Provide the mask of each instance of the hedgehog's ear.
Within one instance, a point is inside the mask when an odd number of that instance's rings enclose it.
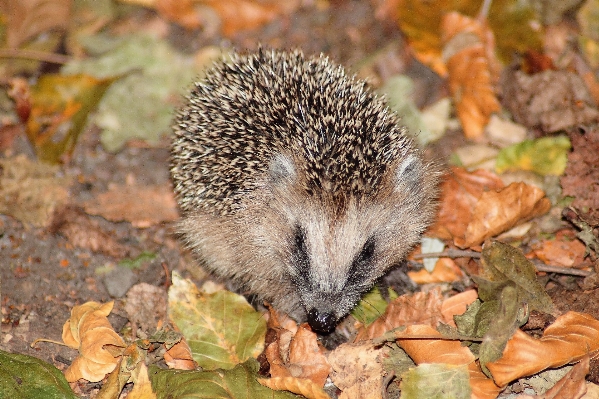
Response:
[[[269,179],[271,183],[276,186],[279,185],[294,181],[296,177],[296,169],[295,165],[293,161],[289,156],[281,154],[276,154],[271,160],[269,166]]]
[[[422,170],[423,172],[423,167],[421,159],[416,154],[408,153],[403,161],[398,166],[395,173],[395,177],[396,189],[401,190],[412,191],[417,190],[420,186],[419,182],[423,179]]]

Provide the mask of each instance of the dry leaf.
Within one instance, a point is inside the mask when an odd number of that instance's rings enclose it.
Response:
[[[343,391],[339,398],[352,399],[356,398],[371,399],[381,399],[381,389],[384,373],[383,367],[379,361],[379,357],[382,353],[380,349],[375,349],[372,343],[368,342],[355,344],[342,344],[329,354],[328,360],[332,367],[332,371],[330,375],[331,379],[336,386]]]
[[[183,337],[179,342],[166,351],[164,355],[164,359],[169,368],[183,370],[194,370],[197,365],[193,359],[191,349]]]
[[[554,368],[583,359],[587,355],[593,355],[599,348],[599,321],[587,314],[574,312],[569,312],[559,317],[551,326],[546,329],[540,340],[533,338],[520,330],[517,330],[513,337],[508,341],[501,358],[494,362],[485,364],[498,385],[503,386],[518,378],[534,374],[548,368]]]
[[[453,316],[458,315],[462,315],[466,311],[468,306],[477,299],[478,299],[478,295],[476,290],[471,289],[448,298],[443,303],[441,307],[441,312],[444,318],[444,322],[455,327],[456,325]]]
[[[366,328],[362,327],[355,338],[355,342],[366,340],[378,337],[395,328],[402,326],[416,324],[426,324],[435,327],[439,322],[444,320],[441,310],[443,300],[440,289],[436,288],[427,293],[423,292],[419,292],[411,295],[402,295],[391,302],[383,314]]]
[[[534,253],[535,256],[546,264],[555,265],[565,267],[569,267],[583,263],[586,247],[580,240],[561,236],[551,240],[546,240],[539,244],[541,246],[535,246]]]
[[[65,375],[67,381],[73,382],[83,378],[91,382],[101,381],[106,375],[114,370],[120,358],[115,357],[107,346],[125,348],[125,344],[121,337],[114,331],[107,318],[112,309],[114,302],[103,304],[95,302],[88,302],[82,305],[74,307],[71,312],[71,317],[63,326],[62,338],[66,345],[78,349],[80,354],[66,370]]]
[[[464,275],[453,259],[447,258],[440,258],[436,263],[433,270],[430,274],[425,268],[418,271],[410,271],[406,274],[417,284],[422,284],[446,282],[452,282],[461,279]]]
[[[323,390],[321,386],[308,379],[288,377],[274,377],[269,379],[258,379],[259,383],[274,390],[285,390],[305,397],[308,399],[330,399],[329,395]]]
[[[442,180],[441,191],[440,208],[438,214],[437,222],[428,230],[427,235],[436,237],[447,240],[457,237],[463,237],[475,206],[483,192],[491,190],[497,190],[503,188],[504,184],[499,177],[493,173],[483,170],[477,170],[473,172],[469,172],[463,168],[456,167],[452,167]]]
[[[94,215],[99,215],[109,220],[117,222],[125,220],[130,222],[134,227],[145,228],[163,222],[173,221],[178,219],[177,205],[173,195],[172,190],[165,189],[164,185],[139,186],[135,185],[112,185],[108,191],[97,196],[94,200],[87,202],[84,206],[87,212]]]
[[[449,87],[456,106],[456,111],[461,123],[466,137],[472,139],[478,139],[482,137],[484,129],[488,122],[491,114],[500,110],[500,106],[495,94],[494,86],[498,79],[500,65],[494,54],[495,46],[493,33],[485,22],[462,15],[456,12],[450,12],[443,17],[441,27],[444,45],[443,54],[447,67],[449,76]]]
[[[589,356],[586,356],[578,363],[563,377],[550,389],[543,394],[532,397],[535,399],[578,399],[583,397],[587,391],[587,386],[585,378],[589,371]]]
[[[455,246],[465,248],[481,244],[488,238],[495,236],[510,229],[518,224],[548,212],[551,207],[550,201],[542,190],[536,187],[528,185],[522,182],[516,182],[499,191],[490,191],[482,194],[474,209],[472,218],[467,227],[464,238],[458,237],[454,238]]]
[[[273,378],[292,377],[302,379],[308,379],[318,386],[323,388],[330,371],[330,367],[324,354],[324,349],[319,346],[316,334],[311,331],[307,324],[303,324],[299,326],[296,334],[293,334],[287,330],[281,328],[277,329],[277,338],[274,342],[270,343],[266,351],[266,356],[271,366],[270,373]]]

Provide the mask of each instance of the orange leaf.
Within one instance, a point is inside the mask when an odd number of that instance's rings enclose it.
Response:
[[[437,222],[429,230],[426,234],[443,239],[452,239],[456,237],[463,237],[475,206],[483,192],[491,190],[497,190],[503,188],[504,184],[498,176],[492,173],[484,170],[479,170],[472,172],[468,172],[464,168],[452,167],[449,172],[444,176],[441,191],[440,208],[438,214]]]
[[[320,386],[309,379],[289,377],[275,377],[268,379],[258,379],[259,383],[274,390],[285,390],[305,397],[309,399],[330,399],[329,395]]]
[[[535,248],[534,253],[536,256],[546,264],[556,265],[566,267],[570,267],[576,264],[580,264],[584,261],[585,245],[577,239],[570,239],[566,237],[556,237],[556,239],[543,241],[540,246]]]
[[[599,321],[587,314],[574,312],[568,312],[560,317],[550,326],[546,330],[540,339],[533,338],[520,330],[517,330],[513,337],[508,341],[501,358],[494,362],[485,364],[498,385],[503,386],[520,377],[531,375],[546,369],[559,367],[563,365],[581,360],[586,355],[596,353],[599,349]]]
[[[458,315],[464,314],[468,306],[472,303],[478,298],[478,294],[476,290],[471,289],[448,298],[443,303],[441,309],[444,318],[444,322],[451,325],[455,327],[456,326],[454,321],[453,316]]]
[[[308,379],[321,388],[325,383],[331,369],[323,352],[325,351],[318,345],[317,336],[309,328],[307,324],[303,324],[299,326],[296,335],[282,328],[276,329],[277,335],[277,339],[268,345],[265,353],[271,366],[271,377],[276,378],[291,377],[303,379]]]
[[[436,263],[433,271],[429,273],[426,269],[422,269],[416,272],[411,270],[406,274],[417,284],[422,284],[446,282],[451,282],[459,280],[464,275],[453,259],[447,258],[440,258]]]
[[[383,314],[366,328],[361,329],[355,339],[355,342],[357,342],[378,337],[395,328],[402,326],[416,324],[426,324],[434,327],[444,319],[441,313],[442,298],[440,289],[434,289],[427,293],[423,292],[419,292],[412,295],[403,295],[397,298],[390,303]]]
[[[121,337],[115,332],[106,318],[112,309],[113,302],[102,304],[95,302],[88,302],[82,305],[74,307],[71,312],[71,318],[64,324],[62,337],[65,344],[79,350],[80,356],[74,360],[65,373],[66,381],[73,382],[83,378],[91,382],[96,382],[101,380],[116,367],[119,358],[114,356],[104,347],[110,345],[124,348],[125,344]]]
[[[589,356],[586,356],[578,363],[563,377],[550,389],[546,391],[543,395],[536,396],[535,399],[578,399],[583,397],[587,391],[587,386],[585,378],[589,371]]]
[[[171,369],[188,370],[194,370],[197,365],[192,356],[191,350],[184,337],[179,342],[166,351],[164,355],[164,359],[166,363]]]
[[[454,238],[455,246],[465,248],[480,244],[487,239],[510,229],[520,223],[548,212],[551,207],[551,203],[542,190],[536,187],[528,185],[522,182],[511,183],[508,187],[497,191],[491,191],[483,193],[475,206],[474,211],[463,238],[459,237]]]
[[[486,23],[460,14],[456,12],[450,12],[443,17],[441,28],[443,35],[444,48],[443,52],[449,75],[449,87],[455,103],[458,116],[461,122],[466,138],[477,139],[481,137],[492,113],[500,110],[500,106],[495,94],[494,85],[498,79],[499,63],[494,54],[495,44],[493,34]]]

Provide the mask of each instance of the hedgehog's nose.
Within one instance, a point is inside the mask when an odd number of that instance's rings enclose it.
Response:
[[[329,333],[335,328],[337,320],[333,313],[327,312],[322,313],[314,308],[309,311],[308,316],[308,322],[311,328],[316,331],[322,333]]]

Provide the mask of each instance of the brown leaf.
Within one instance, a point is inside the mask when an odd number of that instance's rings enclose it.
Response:
[[[49,231],[54,234],[58,233],[67,238],[74,247],[88,249],[94,252],[99,252],[119,259],[129,255],[129,248],[121,244],[108,232],[103,229],[95,222],[79,207],[72,205],[67,205],[56,210],[52,216]]]
[[[172,190],[166,189],[164,185],[143,186],[133,185],[112,185],[107,192],[98,195],[95,199],[84,204],[86,211],[91,214],[98,215],[112,221],[129,221],[134,227],[145,228],[163,222],[178,220],[177,206],[173,195]]]
[[[457,237],[463,237],[475,206],[483,192],[491,190],[497,190],[503,188],[504,184],[498,176],[492,173],[484,170],[477,170],[473,172],[469,172],[463,168],[456,167],[452,167],[449,172],[444,176],[441,188],[440,208],[438,213],[437,222],[428,230],[427,235],[433,236],[447,240]]]
[[[444,320],[441,310],[443,300],[440,289],[434,289],[427,293],[420,292],[410,295],[403,295],[397,298],[390,303],[383,314],[366,328],[362,327],[355,338],[355,342],[376,338],[393,329],[401,326],[417,324],[426,324],[435,327],[439,322]]]
[[[498,191],[489,191],[482,194],[475,207],[474,211],[463,238],[459,237],[454,238],[454,242],[457,247],[465,248],[480,244],[488,238],[495,236],[510,229],[518,224],[548,212],[551,207],[551,203],[542,190],[536,187],[520,182],[511,184],[507,187]]]
[[[364,398],[378,399],[382,398],[381,389],[384,373],[383,367],[378,358],[382,353],[380,349],[376,349],[371,342],[362,342],[355,344],[342,344],[329,354],[328,359],[332,369],[330,376],[334,384],[343,391],[339,399]]]
[[[551,326],[546,329],[541,339],[535,339],[518,329],[514,335],[508,342],[500,359],[486,365],[498,385],[503,386],[520,377],[531,375],[546,369],[558,367],[581,360],[587,355],[591,355],[599,351],[599,321],[587,314],[574,312],[569,312],[559,317]]]
[[[106,375],[114,370],[120,358],[115,356],[104,346],[113,346],[125,349],[125,344],[121,337],[114,331],[107,318],[111,311],[114,303],[110,302],[103,304],[95,302],[88,302],[82,305],[74,307],[71,312],[71,318],[64,324],[62,338],[68,346],[78,349],[80,354],[68,368],[65,372],[66,381],[73,382],[81,378],[94,382],[101,381]]]
[[[312,380],[308,379],[289,377],[274,377],[269,379],[258,379],[259,383],[274,390],[285,390],[305,397],[308,399],[330,399],[330,396],[324,391],[320,385],[314,383]]]
[[[443,52],[449,75],[449,87],[455,103],[458,116],[460,120],[466,137],[472,139],[480,139],[492,113],[499,111],[500,106],[495,94],[494,86],[498,79],[500,65],[494,54],[495,46],[493,34],[485,22],[462,15],[456,12],[450,12],[443,17],[441,27],[444,45]]]
[[[164,359],[166,363],[171,369],[188,370],[192,370],[196,369],[197,363],[193,359],[191,349],[183,337],[181,341],[176,344],[166,351],[164,355]]]
[[[444,301],[441,307],[441,312],[444,318],[444,322],[455,327],[455,322],[453,316],[458,315],[462,315],[466,311],[468,306],[478,299],[478,295],[476,290],[470,289],[448,298]]]
[[[406,274],[417,284],[424,284],[446,282],[452,282],[461,279],[464,275],[453,259],[447,258],[440,258],[436,263],[432,272],[428,272],[425,268],[418,271],[410,271]]]
[[[589,371],[589,356],[586,356],[578,363],[563,377],[550,389],[543,394],[533,397],[536,399],[578,399],[583,397],[587,391],[587,387],[585,378]]]
[[[271,366],[270,371],[272,378],[285,377],[291,377],[310,380],[319,387],[323,387],[330,371],[330,367],[324,354],[324,349],[318,345],[317,337],[305,323],[298,327],[297,333],[293,334],[288,330],[281,328],[276,329],[278,339],[268,345],[266,352],[267,358]]]
[[[16,48],[28,40],[44,32],[54,29],[66,29],[68,25],[72,0],[7,0],[0,3],[0,7],[6,18],[6,43],[9,48]]]
[[[569,267],[583,263],[586,248],[584,244],[576,238],[570,237],[565,237],[561,235],[552,240],[544,240],[538,245],[534,247],[534,255],[546,264],[555,265],[565,267]]]

